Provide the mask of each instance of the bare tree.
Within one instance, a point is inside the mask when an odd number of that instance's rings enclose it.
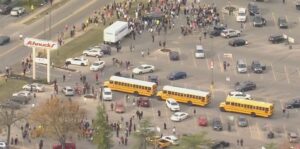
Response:
[[[55,99],[49,99],[44,103],[34,108],[30,117],[32,121],[41,125],[45,130],[45,135],[47,135],[51,137],[53,137],[58,141],[59,141],[63,149],[65,149],[66,142],[67,138],[68,135],[72,133],[78,133],[79,128],[81,120],[85,119],[86,112],[85,110],[81,108],[79,103],[73,101],[65,100],[61,100],[57,98],[53,98]]]
[[[9,108],[0,108],[0,121],[1,119],[0,124],[1,126],[5,126],[7,130],[7,145],[8,147],[10,143],[11,127],[12,125],[19,121],[23,119],[27,116],[26,112]]]

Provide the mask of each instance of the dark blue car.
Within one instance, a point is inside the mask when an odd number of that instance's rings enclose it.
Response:
[[[170,80],[174,80],[183,79],[187,77],[187,76],[186,72],[178,71],[174,72],[173,72],[168,75],[168,79]]]

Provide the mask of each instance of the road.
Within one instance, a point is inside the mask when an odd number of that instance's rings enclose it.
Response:
[[[5,35],[10,35],[11,39],[10,43],[4,46],[0,47],[0,56],[1,60],[0,69],[4,70],[5,66],[10,66],[14,64],[18,63],[26,56],[30,53],[30,48],[24,47],[22,42],[18,38],[21,33],[25,37],[29,37],[45,39],[51,39],[56,40],[57,33],[63,30],[65,25],[70,25],[70,26],[74,24],[78,25],[82,23],[88,16],[92,14],[94,10],[97,10],[103,7],[103,6],[110,1],[104,0],[96,0],[86,1],[78,0],[74,0],[67,3],[67,4],[56,10],[51,14],[51,25],[52,23],[51,31],[51,35],[49,29],[50,19],[49,15],[44,18],[37,21],[30,25],[26,25],[17,23],[11,23],[2,29],[1,28],[0,34]]]

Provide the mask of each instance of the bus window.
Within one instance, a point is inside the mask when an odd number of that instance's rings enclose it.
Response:
[[[113,84],[113,81],[109,81],[110,84]]]
[[[163,89],[163,93],[166,94],[168,92],[164,90]]]
[[[229,102],[225,102],[226,105],[230,105],[230,103]]]

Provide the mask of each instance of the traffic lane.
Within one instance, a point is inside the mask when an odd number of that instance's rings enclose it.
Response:
[[[56,33],[61,31],[64,29],[64,25],[67,24],[77,24],[82,23],[77,21],[81,18],[79,18],[76,16],[72,16],[65,18],[65,20],[62,20],[59,22],[54,23],[51,30],[52,32],[53,38],[57,38],[53,36],[57,34]],[[24,34],[25,37],[32,36],[36,38],[42,37],[43,36],[43,32],[40,31],[43,30],[43,25],[36,24],[38,25],[33,25],[28,29],[26,29],[27,33]],[[89,16],[90,16],[95,9],[97,6],[104,3],[101,1],[97,1],[95,5],[93,0],[92,2],[87,5],[86,6],[90,9],[85,9],[77,11],[76,14],[77,15],[78,15],[80,11],[80,15],[86,14],[84,15]],[[6,57],[10,57],[11,56],[10,52],[17,49],[23,44],[21,43],[16,43],[12,49],[6,50],[5,51],[0,57],[2,57],[5,55]],[[0,64],[0,68],[4,68],[5,65],[11,65],[15,63],[16,62],[10,61],[6,61],[10,63],[2,63]],[[19,57],[15,59],[22,59],[22,57]],[[1,49],[2,52],[5,49]],[[28,54],[27,52],[25,55]],[[80,7],[83,8],[85,7]],[[47,31],[49,30],[48,28]],[[98,5],[96,5],[97,3]]]

